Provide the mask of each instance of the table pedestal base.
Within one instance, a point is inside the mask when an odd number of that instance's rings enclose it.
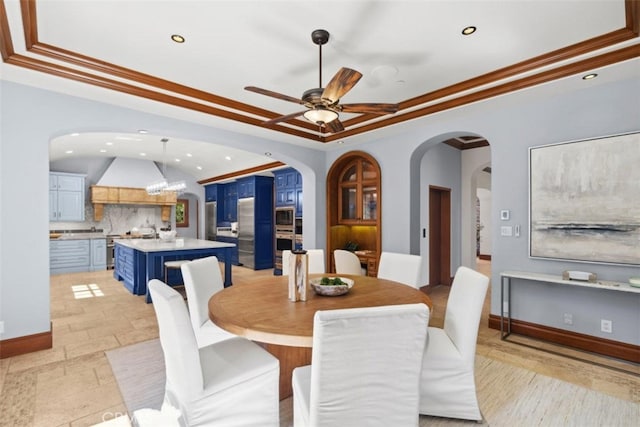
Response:
[[[263,344],[263,347],[280,361],[280,376],[279,387],[280,401],[292,396],[292,372],[294,368],[311,364],[311,359],[312,349],[307,347],[295,347],[270,344]]]

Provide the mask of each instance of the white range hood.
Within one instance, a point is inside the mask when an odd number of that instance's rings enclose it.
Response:
[[[145,188],[150,184],[164,180],[162,173],[153,161],[120,157],[116,157],[112,162],[97,183],[96,186],[114,187]]]
[[[98,221],[102,220],[105,205],[119,204],[134,205],[155,205],[161,207],[161,217],[163,221],[170,221],[171,207],[175,205],[177,200],[176,192],[166,192],[156,195],[147,194],[146,186],[154,182],[159,182],[165,178],[153,161],[125,158],[115,158],[96,185],[91,186],[91,200],[94,206],[94,219]]]

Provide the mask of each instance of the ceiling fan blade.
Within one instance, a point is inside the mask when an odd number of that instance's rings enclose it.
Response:
[[[328,100],[331,104],[335,103],[345,94],[359,81],[362,76],[362,74],[357,71],[343,67],[338,71],[327,85],[323,92],[322,97],[323,100]]]
[[[328,131],[332,133],[336,133],[344,130],[344,126],[343,125],[339,119],[336,119],[324,124]]]
[[[385,114],[392,114],[398,111],[399,107],[399,104],[378,103],[353,103],[351,104],[344,104],[337,106],[341,111],[347,113],[367,113],[384,115]]]
[[[304,114],[307,110],[303,110],[305,111],[301,111],[281,116],[271,119],[267,121],[263,122],[263,124],[273,124],[289,120],[296,117]]]
[[[287,101],[292,102],[303,105],[305,102],[300,99],[289,96],[272,91],[252,86],[248,86],[243,89],[264,95]]]

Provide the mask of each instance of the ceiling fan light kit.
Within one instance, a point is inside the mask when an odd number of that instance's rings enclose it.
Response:
[[[325,107],[319,105],[312,109],[304,112],[303,116],[308,120],[319,125],[323,125],[332,121],[338,118],[338,113]]]
[[[268,120],[263,123],[269,125],[289,120],[301,116],[325,129],[328,133],[336,133],[344,130],[344,126],[339,119],[339,112],[362,114],[375,114],[382,115],[395,113],[399,109],[398,104],[367,103],[339,104],[340,98],[353,88],[363,75],[357,71],[343,67],[338,71],[323,89],[322,84],[322,46],[328,42],[329,34],[326,30],[318,29],[311,32],[311,39],[319,48],[319,87],[306,90],[300,99],[268,90],[252,86],[245,86],[245,90],[306,106],[307,110],[281,116]]]

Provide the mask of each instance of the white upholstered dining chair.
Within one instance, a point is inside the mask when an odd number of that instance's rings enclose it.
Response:
[[[166,382],[164,404],[180,410],[180,424],[187,426],[279,426],[279,361],[258,345],[241,337],[232,338],[199,349],[197,345],[185,303],[180,293],[158,280],[153,278],[148,285],[158,322],[160,341],[165,360]]]
[[[377,275],[378,278],[386,279],[396,281],[416,288],[420,288],[421,257],[417,255],[397,253],[387,252],[382,252],[380,258]]]
[[[314,317],[312,357],[312,365],[294,368],[292,380],[294,416],[294,427],[310,426],[317,427],[350,426],[418,426],[419,381],[430,309],[424,304],[400,305],[317,311]]]
[[[194,260],[181,265],[181,269],[184,283],[191,322],[199,348],[222,340],[232,338],[236,336],[224,330],[216,325],[210,320],[208,312],[208,301],[214,294],[224,289],[221,270],[216,256],[212,256]]]
[[[421,375],[420,414],[480,421],[482,417],[477,399],[474,373],[475,353],[480,319],[489,280],[489,278],[471,269],[461,266],[456,272],[448,299],[444,321],[444,328],[428,327],[428,336]]]
[[[345,250],[341,249],[337,249],[333,252],[336,274],[362,275],[366,275],[366,269],[362,268],[360,260],[356,254],[352,252]]]
[[[325,268],[324,251],[323,249],[307,249],[308,261],[308,270],[309,274],[322,273],[326,272]],[[289,275],[290,263],[290,258],[293,251],[287,250],[282,251],[282,275],[286,276]]]

